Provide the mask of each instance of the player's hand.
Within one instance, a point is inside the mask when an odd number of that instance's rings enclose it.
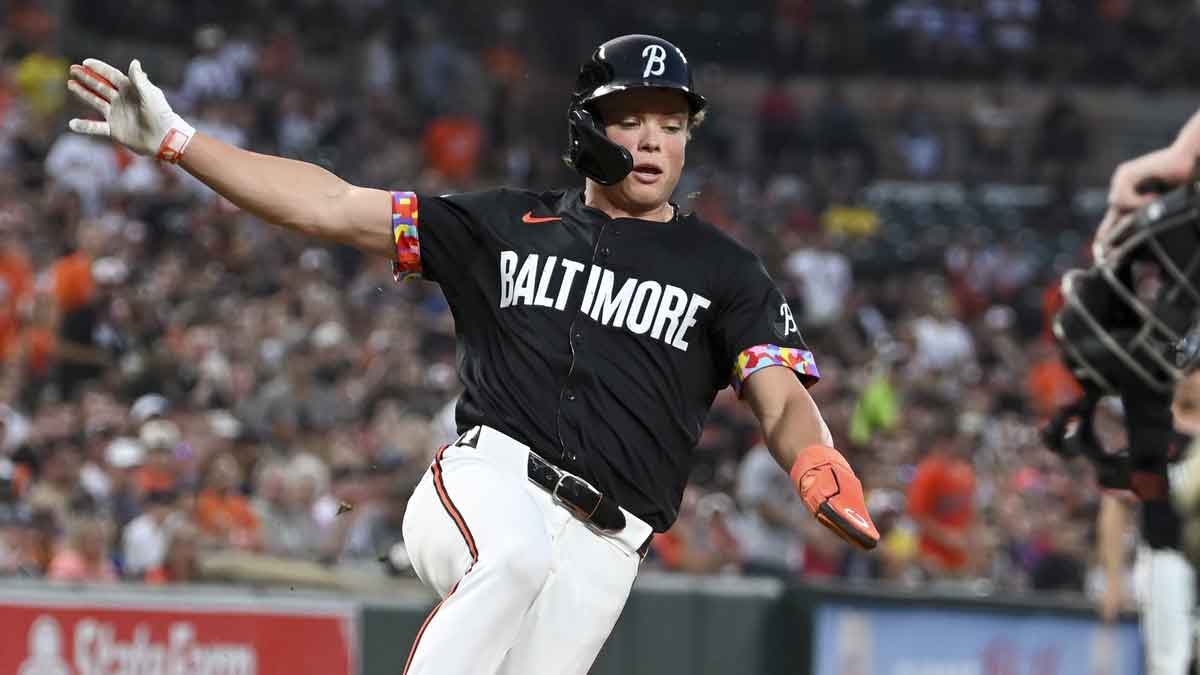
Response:
[[[1196,166],[1196,154],[1177,143],[1121,163],[1116,169],[1110,181],[1108,207],[1095,236],[1095,255],[1101,255],[1107,250],[1109,242],[1123,219],[1137,209],[1149,203],[1166,191],[1190,178]]]
[[[1153,200],[1160,193],[1187,180],[1193,172],[1196,160],[1195,153],[1177,145],[1171,145],[1124,162],[1119,165],[1111,178],[1108,199],[1109,210],[1115,212],[1118,217],[1137,209]]]
[[[806,506],[819,522],[848,542],[864,550],[873,549],[878,543],[880,536],[867,510],[861,483],[844,457],[834,448],[822,445],[813,445],[802,451],[792,468],[791,475]]]
[[[69,124],[71,130],[79,133],[111,139],[142,155],[154,156],[167,161],[176,161],[196,131],[171,109],[161,89],[150,82],[137,59],[132,61],[127,75],[105,62],[95,59],[85,59],[82,65],[71,65],[67,87],[76,97],[102,114],[103,120],[72,119]]]

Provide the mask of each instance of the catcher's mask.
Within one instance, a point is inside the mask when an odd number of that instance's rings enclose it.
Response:
[[[605,185],[613,185],[624,179],[633,169],[633,159],[625,148],[607,138],[603,122],[592,105],[597,100],[608,95],[634,88],[656,88],[680,91],[688,99],[690,116],[694,118],[706,106],[706,100],[694,91],[691,71],[683,52],[669,41],[650,35],[625,35],[608,41],[599,46],[588,61],[581,67],[568,111],[569,145],[563,157],[565,163],[586,177]]]
[[[1195,178],[1121,220],[1107,232],[1099,234],[1093,246],[1094,266],[1089,270],[1072,270],[1063,277],[1062,289],[1065,305],[1053,319],[1052,327],[1069,368],[1085,387],[1116,395],[1135,386],[1169,396],[1177,380],[1200,361],[1200,328],[1196,324],[1200,302],[1200,191],[1200,183]]]

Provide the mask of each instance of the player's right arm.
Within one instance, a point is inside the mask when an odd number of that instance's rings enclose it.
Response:
[[[103,120],[71,119],[70,127],[73,131],[117,141],[137,153],[176,163],[230,201],[268,222],[324,240],[352,246],[367,252],[394,259],[396,249],[391,228],[392,196],[388,191],[353,186],[323,168],[307,163],[243,150],[196,131],[171,109],[162,91],[150,82],[137,60],[131,63],[128,75],[97,59],[86,59],[82,65],[72,65],[68,87],[77,97],[103,115]]]
[[[388,191],[354,186],[321,167],[304,162],[251,152],[229,145],[202,133],[196,133],[178,164],[228,200],[268,222],[328,241],[353,246],[366,252],[390,258],[395,257],[395,246],[390,225],[391,211],[391,195]]]

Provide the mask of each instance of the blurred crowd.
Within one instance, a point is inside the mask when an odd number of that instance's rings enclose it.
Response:
[[[986,79],[1016,76],[1106,83],[1137,82],[1150,87],[1196,83],[1194,58],[1189,48],[1200,17],[1192,0],[1101,0],[777,0],[753,3],[723,3],[683,0],[649,8],[633,0],[612,0],[582,8],[549,0],[512,0],[498,5],[477,0],[445,0],[437,9],[467,48],[486,48],[500,34],[530,34],[522,48],[538,63],[574,63],[576,46],[597,44],[608,36],[634,32],[671,34],[699,64],[716,62],[795,73]],[[372,0],[249,0],[237,3],[161,3],[150,0],[76,0],[70,4],[81,25],[103,33],[166,43],[176,40],[178,25],[229,24],[250,19],[266,34],[281,30],[298,30],[311,50],[333,52],[343,48],[343,33],[329,27],[349,25],[356,35],[367,35],[391,22],[398,35],[422,33],[414,18],[430,10],[426,2]]]
[[[237,145],[317,162],[355,183],[436,193],[503,184],[547,188],[579,181],[560,164],[566,91],[582,52],[549,59],[566,41],[527,39],[563,8],[534,1],[488,14],[464,13],[459,35],[455,1],[434,13],[377,1],[277,3],[82,2],[58,16],[32,0],[9,0],[0,42],[0,574],[74,581],[204,581],[206,555],[222,551],[329,566],[359,562],[407,575],[400,525],[408,496],[437,446],[455,438],[452,408],[458,391],[452,318],[436,285],[393,282],[387,261],[313,243],[258,222],[178,170],[64,130],[81,108],[66,100],[65,74],[79,44],[107,45],[99,36],[179,41],[180,11],[199,23],[185,44],[160,44],[164,67],[147,55],[142,62],[177,110],[199,129]],[[914,585],[942,581],[983,592],[1089,589],[1096,574],[1092,543],[1098,492],[1088,466],[1065,463],[1042,448],[1037,431],[1048,415],[1079,393],[1044,327],[1057,302],[1054,280],[1081,253],[1083,241],[1058,235],[1090,226],[1067,192],[1016,217],[1033,228],[962,205],[972,236],[915,244],[929,213],[897,226],[886,205],[866,196],[879,178],[1034,179],[1068,187],[1090,154],[1086,125],[1066,90],[1035,116],[1034,133],[1016,138],[1011,105],[998,89],[978,99],[953,135],[926,111],[920,90],[891,102],[879,128],[832,80],[812,102],[791,96],[787,69],[766,87],[749,117],[715,117],[696,134],[678,199],[759,252],[791,300],[824,377],[812,392],[867,489],[870,509],[884,537],[877,555],[858,555],[814,523],[761,442],[752,415],[727,389],[719,396],[696,454],[696,469],[678,523],[655,543],[646,565],[682,572],[771,575],[790,580],[842,578]],[[780,0],[769,22],[774,48],[795,50],[794,71],[946,67],[969,76],[997,61],[1035,65],[1068,5],[1117,31],[1153,30],[1155,13],[1124,3],[1044,3],[1028,0],[809,3]],[[830,20],[888,33],[903,59],[880,60],[866,49],[848,69],[827,63]],[[912,249],[901,266],[858,253],[874,241],[882,251]],[[997,234],[1005,227],[1051,242],[1046,250]],[[1054,49],[1075,50],[1081,34],[1069,31]],[[943,51],[922,46],[948,35],[956,36]],[[737,149],[748,142],[752,163],[738,162]],[[954,44],[979,47],[963,59]],[[598,7],[600,27],[616,20]],[[93,41],[63,39],[69,29]]]

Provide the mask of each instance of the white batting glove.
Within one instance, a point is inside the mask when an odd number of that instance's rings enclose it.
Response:
[[[177,162],[196,130],[172,110],[160,88],[151,83],[143,71],[138,60],[131,61],[128,76],[105,62],[95,59],[85,59],[82,65],[71,65],[69,72],[68,89],[81,100],[101,113],[104,121],[79,119],[70,119],[69,128],[74,132],[111,139],[142,155],[151,156],[170,162]]]

